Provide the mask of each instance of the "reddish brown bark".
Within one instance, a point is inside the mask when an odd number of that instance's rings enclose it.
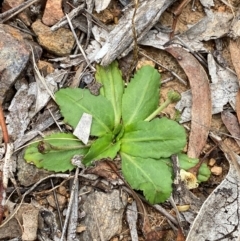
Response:
[[[4,143],[6,147],[8,142],[9,144],[9,137],[5,121],[5,119],[1,103],[0,104],[0,125],[2,129]],[[2,176],[2,172],[0,172],[0,224],[2,223],[4,211],[4,207],[3,203],[4,199],[4,193],[5,191],[3,185]]]

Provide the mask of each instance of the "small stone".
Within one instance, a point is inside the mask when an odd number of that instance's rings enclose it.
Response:
[[[108,9],[106,9],[100,12],[101,13],[96,13],[95,15],[99,20],[105,24],[109,24],[113,22],[114,22],[114,14]]]
[[[122,220],[125,207],[127,203],[127,195],[123,194],[120,199],[120,194],[118,190],[113,190],[112,193],[105,193],[96,191],[96,192],[89,194],[82,207],[83,211],[86,213],[86,217],[82,220],[81,225],[87,227],[86,231],[81,234],[80,240],[100,240],[99,231],[98,227],[95,220],[97,220],[100,225],[100,228],[103,240],[109,240],[115,235],[120,233],[122,229]]]
[[[45,25],[50,26],[51,26],[58,22],[64,15],[63,11],[62,10],[62,0],[48,0],[46,4],[42,20]]]
[[[49,74],[54,72],[55,69],[54,68],[52,64],[46,61],[39,60],[37,64],[38,67],[40,72],[42,73],[42,71],[44,76],[45,76]]]
[[[20,31],[14,31],[18,36],[21,40],[16,39],[8,30],[14,29],[10,27],[5,29],[5,25],[0,23],[0,80],[0,103],[2,103],[6,96],[6,93],[15,82],[25,68],[27,64],[29,59],[30,53],[28,49],[21,37]]]
[[[1,24],[1,27],[0,28],[4,30],[5,32],[9,34],[17,40],[21,42],[24,42],[25,43],[29,41],[32,41],[33,39],[31,35],[27,33],[22,32],[19,30],[6,24]],[[29,49],[28,44],[26,47]]]
[[[81,233],[86,230],[86,226],[81,226],[81,225],[77,227],[76,231],[77,233]]]
[[[214,158],[211,158],[209,161],[208,165],[211,167],[213,167],[215,165],[216,161]]]
[[[67,196],[68,194],[66,187],[62,186],[61,185],[58,189],[58,193],[64,196]]]
[[[57,197],[58,203],[60,210],[64,210],[63,209],[65,206],[67,201],[66,197],[57,193],[56,195]],[[56,209],[57,208],[57,204],[56,202],[53,194],[47,196],[47,200],[50,206]]]
[[[15,218],[11,218],[8,223],[0,228],[0,240],[6,240],[13,239],[17,237],[20,237],[22,232],[22,228],[19,223],[19,222],[20,221]]]
[[[34,32],[37,36],[37,39],[40,45],[47,50],[52,53],[58,56],[66,56],[70,54],[75,42],[74,37],[71,31],[67,29],[63,28],[61,28],[55,31],[54,32],[50,30],[50,28],[45,25],[40,21],[42,20],[37,20],[32,24],[32,28]]]
[[[177,208],[179,212],[183,212],[189,210],[190,209],[190,205],[177,205]]]
[[[36,183],[38,181],[45,177],[50,175],[52,173],[43,169],[38,168],[34,165],[32,165],[26,162],[23,157],[25,150],[18,154],[17,165],[18,172],[17,173],[19,184],[25,186],[29,186]]]
[[[217,166],[213,166],[211,169],[211,173],[217,176],[221,175],[222,173],[222,167]]]

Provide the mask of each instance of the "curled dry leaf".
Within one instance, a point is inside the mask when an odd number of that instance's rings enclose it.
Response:
[[[189,29],[180,35],[179,38],[188,46],[189,46],[196,51],[203,50],[207,51],[206,50],[204,46],[203,41],[207,41],[212,39],[216,39],[220,38],[224,36],[229,32],[233,17],[233,14],[225,12],[218,12],[210,10],[209,10],[207,11],[206,12],[206,16],[203,18]],[[177,39],[173,41],[177,42]]]
[[[94,174],[104,178],[111,181],[117,181],[115,180],[119,179],[118,175],[116,174],[108,164],[108,162],[107,162],[103,160],[103,161],[96,162],[95,166],[91,168],[87,169],[86,169],[85,173],[88,174]],[[115,166],[113,163],[111,164]],[[117,169],[116,166],[115,168]]]
[[[211,110],[211,100],[210,95],[209,81],[206,73],[204,69],[196,59],[192,55],[182,48],[176,47],[171,47],[166,49],[169,53],[173,55],[176,59],[185,72],[189,80],[191,86],[192,96],[192,119],[191,130],[189,139],[188,156],[194,158],[198,158],[206,142],[211,123],[211,117],[212,119]]]
[[[209,73],[211,77],[211,82],[210,87],[212,102],[212,114],[216,114],[222,112],[226,104],[229,103],[233,109],[235,109],[236,95],[238,91],[239,87],[238,80],[235,74],[230,71],[226,68],[224,68],[217,64],[212,55],[208,53],[208,65]],[[175,107],[178,110],[182,111],[181,122],[191,121],[191,92],[190,90],[181,94],[182,97]]]
[[[235,140],[240,147],[240,130],[238,121],[235,115],[234,115],[229,111],[226,110],[221,113],[221,117],[223,122],[232,136],[236,138]]]

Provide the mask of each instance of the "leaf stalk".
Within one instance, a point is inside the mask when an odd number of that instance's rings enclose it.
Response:
[[[143,121],[150,121],[155,118],[158,114],[166,108],[169,104],[179,101],[181,98],[180,94],[177,92],[172,90],[168,92],[168,96],[167,100],[163,103],[151,114]]]

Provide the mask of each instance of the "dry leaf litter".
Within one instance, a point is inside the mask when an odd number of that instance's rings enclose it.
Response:
[[[238,0],[219,0],[213,1],[199,0],[187,4],[178,18],[174,37],[170,39],[173,17],[172,13],[177,9],[181,1],[167,0],[138,1],[137,5],[128,0],[73,0],[69,1],[53,0],[43,1],[39,0],[17,1],[6,0],[2,3],[0,18],[0,103],[3,108],[9,133],[14,149],[2,145],[0,149],[1,162],[4,190],[0,183],[0,199],[4,199],[4,219],[0,227],[0,240],[152,240],[198,240],[239,240],[239,181],[240,171],[239,166],[240,110],[239,106],[240,52],[239,48],[240,24],[240,5]],[[59,87],[67,86],[78,87],[82,79],[94,95],[98,94],[100,86],[96,85],[93,76],[96,62],[106,66],[117,58],[125,78],[129,70],[133,62],[137,62],[137,68],[146,63],[157,67],[162,76],[161,102],[165,101],[169,88],[181,92],[182,98],[177,104],[170,105],[163,114],[171,118],[179,118],[189,133],[189,142],[186,151],[191,157],[204,157],[215,144],[217,146],[205,160],[211,168],[212,175],[209,181],[190,192],[179,178],[176,182],[177,190],[165,204],[152,206],[143,202],[154,234],[148,239],[144,239],[138,214],[140,211],[133,194],[119,177],[106,171],[109,167],[103,162],[90,169],[84,170],[80,165],[74,173],[51,173],[26,163],[23,158],[23,150],[18,149],[41,135],[46,135],[55,131],[57,122],[63,127],[60,114],[56,105],[50,98]],[[138,41],[138,57],[134,59],[134,50]],[[79,137],[87,142],[88,134]],[[133,27],[132,18],[137,6]],[[136,31],[136,40],[132,31],[134,27]],[[84,120],[80,127],[85,125]]]

